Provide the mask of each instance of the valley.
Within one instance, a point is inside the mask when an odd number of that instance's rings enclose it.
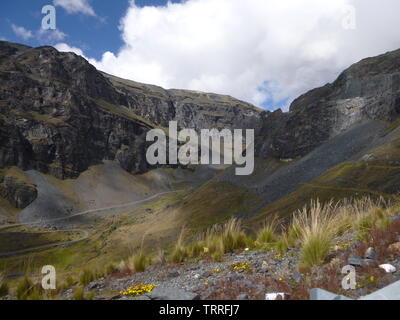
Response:
[[[262,264],[283,265],[281,257],[286,257],[291,264],[281,268],[268,267],[275,288],[282,288],[274,282],[300,272],[305,279],[315,271],[311,266],[304,267],[305,240],[296,232],[296,241],[290,238],[290,228],[303,211],[311,210],[316,200],[322,213],[325,206],[340,217],[345,232],[331,234],[321,260],[312,262],[324,271],[336,257],[345,264],[350,254],[362,256],[364,246],[380,246],[369,238],[359,238],[359,224],[365,224],[369,233],[380,232],[383,224],[388,231],[387,247],[398,242],[397,218],[400,189],[400,50],[360,61],[346,70],[332,83],[304,94],[293,102],[289,112],[265,111],[233,97],[187,90],[169,90],[120,78],[98,71],[83,58],[72,53],[62,53],[51,47],[31,47],[0,41],[0,274],[14,290],[27,275],[36,280],[42,265],[53,265],[63,286],[57,293],[60,298],[73,299],[72,289],[93,292],[104,298],[121,297],[122,286],[153,279],[164,286],[171,282],[169,272],[183,272],[182,277],[176,275],[181,290],[190,290],[184,283],[194,281],[201,298],[237,298],[202,287],[207,280],[226,284],[228,278],[236,275],[235,263],[247,263],[254,272],[248,281],[258,282],[264,274]],[[201,164],[173,161],[148,162],[145,156],[151,145],[145,136],[156,129],[166,139],[177,135],[178,129],[200,134],[202,130],[254,130],[254,157],[251,151],[239,158],[254,160],[254,170],[249,174],[238,176],[239,164]],[[381,257],[397,266],[398,253],[387,253],[381,244]],[[335,242],[357,244],[351,251],[331,249]],[[340,216],[332,202],[348,211],[347,219]],[[197,268],[204,273],[217,269],[225,270],[208,276],[198,275]],[[252,298],[260,298],[260,292],[247,289]],[[360,290],[354,297],[360,297],[372,290]],[[177,124],[172,134],[167,130],[170,123]],[[303,291],[292,292],[297,297],[306,298]],[[269,223],[270,229],[260,240],[260,235]],[[104,285],[106,293],[91,287]],[[378,288],[391,279],[384,277]],[[162,148],[176,146],[171,141]],[[351,216],[356,225],[346,221]]]

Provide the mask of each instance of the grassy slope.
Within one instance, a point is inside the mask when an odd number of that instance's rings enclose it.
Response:
[[[229,179],[214,179],[193,190],[164,196],[150,204],[146,204],[142,207],[115,217],[99,217],[95,219],[89,219],[85,222],[95,225],[91,238],[66,248],[51,249],[17,257],[0,260],[0,269],[21,270],[26,267],[26,261],[32,261],[32,265],[54,264],[59,271],[76,273],[87,267],[99,268],[110,262],[117,262],[138,249],[144,235],[146,249],[154,252],[161,247],[170,247],[175,243],[181,229],[184,225],[195,233],[200,232],[211,225],[223,222],[233,216],[241,216],[247,211],[252,209],[260,201],[259,197],[241,185],[229,183]],[[273,213],[286,218],[296,210],[309,203],[311,198],[318,198],[323,201],[333,198],[338,199],[368,195],[383,196],[389,199],[398,192],[400,167],[396,164],[400,157],[400,141],[395,139],[369,153],[368,161],[342,163],[283,198],[265,207],[247,221],[249,225],[258,227],[261,220]],[[161,177],[152,173],[140,178],[142,183],[148,185],[149,181],[157,181]],[[265,163],[263,165],[273,171],[280,167],[279,163],[271,166]],[[173,176],[177,172],[166,168],[167,173]],[[67,193],[70,186],[59,187]]]
[[[395,137],[394,139],[379,147],[373,150],[361,160],[354,162],[347,162],[339,164],[311,182],[303,185],[291,194],[261,209],[258,214],[253,217],[249,220],[249,224],[256,224],[267,216],[274,214],[284,217],[288,217],[294,212],[310,202],[310,199],[319,199],[322,201],[333,199],[339,200],[345,198],[357,198],[368,195],[374,197],[383,197],[387,199],[397,199],[400,191],[400,137]],[[394,131],[396,125],[394,123],[390,131]]]

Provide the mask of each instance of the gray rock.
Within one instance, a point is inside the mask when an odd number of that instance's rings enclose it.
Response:
[[[249,300],[249,296],[248,295],[243,293],[243,294],[238,295],[236,299],[237,300],[244,300],[242,301],[246,300]]]
[[[365,259],[361,257],[351,254],[348,259],[348,264],[357,267],[362,267],[370,265],[373,263],[374,263],[374,261],[370,259]]]
[[[361,245],[361,241],[357,240],[351,244],[348,248],[350,250],[356,249],[357,248]]]
[[[349,298],[344,296],[335,294],[325,290],[317,288],[315,288],[310,290],[310,300],[353,300]]]
[[[363,297],[358,300],[400,300],[400,281],[398,281],[388,286],[369,295]]]
[[[199,300],[200,296],[197,294],[183,290],[179,288],[171,287],[163,287],[161,286],[156,288],[151,292],[144,295],[149,298],[151,300],[186,300],[190,301],[195,300]]]
[[[295,281],[298,283],[300,283],[304,278],[304,276],[300,273],[296,271],[294,273],[293,271],[292,277],[294,280]]]
[[[377,260],[379,259],[379,257],[375,249],[371,247],[367,249],[365,253],[365,256],[364,256],[366,259]]]
[[[395,215],[397,216],[392,216],[388,218],[392,221],[395,221],[400,219],[400,215]]]
[[[174,271],[170,271],[168,274],[169,277],[174,278],[179,276],[181,274],[176,270],[172,270]]]
[[[208,271],[204,272],[201,276],[203,278],[208,278],[212,276],[212,273]]]
[[[93,282],[89,283],[88,288],[90,290],[95,289],[100,287],[100,284],[99,283],[95,281],[96,282]]]

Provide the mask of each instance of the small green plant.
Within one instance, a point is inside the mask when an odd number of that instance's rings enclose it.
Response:
[[[293,248],[297,246],[296,245],[300,237],[301,233],[300,227],[298,226],[294,223],[292,223],[289,227],[287,231],[287,238],[288,246]]]
[[[77,280],[71,276],[67,276],[65,280],[65,283],[68,288],[69,288],[76,284],[77,282]]]
[[[286,234],[282,234],[277,242],[276,241],[275,247],[277,251],[277,252],[281,253],[285,253],[288,251],[289,245],[288,235]]]
[[[246,246],[246,236],[242,230],[241,224],[240,220],[236,219],[237,218],[233,218],[227,222],[223,227],[221,235],[221,249],[224,253],[228,253],[238,249],[244,249]]]
[[[214,254],[213,252],[212,259],[215,262],[221,262],[223,257],[222,253],[220,252],[215,252]]]
[[[274,217],[270,218],[272,217],[267,218],[262,229],[257,233],[257,241],[261,243],[271,243],[276,241],[276,231],[278,226],[280,222],[278,218],[275,215]]]
[[[145,270],[151,263],[152,262],[150,256],[145,253],[144,248],[144,243],[146,234],[144,234],[142,238],[141,246],[138,252],[133,254],[129,259],[128,257],[127,265],[128,269],[133,272],[144,272]]]
[[[84,288],[80,286],[81,287],[77,287],[74,291],[73,298],[75,300],[85,300]]]
[[[95,280],[95,276],[93,272],[90,270],[86,269],[81,273],[80,278],[80,283],[85,286],[94,281]]]
[[[128,260],[128,266],[131,271],[136,272],[144,272],[147,267],[151,262],[150,258],[149,258],[142,250],[137,253],[131,256]]]
[[[204,248],[203,244],[199,241],[198,241],[189,245],[187,249],[187,253],[189,258],[192,258],[197,257],[203,254],[204,252]]]
[[[25,278],[19,281],[18,282],[16,288],[16,295],[18,300],[26,300],[26,298],[31,292],[33,288],[33,282],[27,277],[23,277]]]
[[[182,228],[181,232],[171,254],[171,256],[170,258],[173,263],[182,263],[188,256],[187,250],[183,242],[185,230],[186,229]]]
[[[324,262],[333,243],[334,237],[338,234],[337,214],[336,216],[337,206],[330,202],[323,205],[318,201],[312,201],[310,207],[305,207],[293,216],[293,222],[297,227],[300,232],[301,250],[300,263],[299,268],[302,270],[308,270],[315,265],[319,266]]]
[[[32,290],[28,296],[27,295],[26,300],[32,300],[34,301],[43,300],[43,292],[40,286],[36,285]]]
[[[109,275],[114,273],[118,271],[118,268],[113,264],[111,263],[106,266],[104,271],[104,275]]]
[[[8,295],[9,291],[9,287],[7,282],[5,281],[3,273],[0,272],[0,297],[4,297],[4,296]]]
[[[1,281],[0,284],[0,297],[4,297],[4,296],[8,295],[9,291],[9,287],[7,283],[5,281]]]
[[[89,291],[87,295],[86,300],[93,300],[95,296],[95,293],[93,291]]]
[[[40,285],[38,284],[34,284],[32,280],[27,277],[23,277],[25,278],[21,280],[17,283],[16,290],[16,295],[18,300],[41,300],[42,298],[42,290]]]

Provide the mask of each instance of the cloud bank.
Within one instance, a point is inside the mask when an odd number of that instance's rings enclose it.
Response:
[[[11,26],[14,33],[19,37],[25,40],[27,40],[33,37],[33,32],[21,26],[18,26],[14,24],[11,25]]]
[[[68,14],[72,14],[81,13],[87,15],[93,16],[97,16],[94,10],[87,0],[54,0],[53,2],[55,6],[59,6],[66,10]]]
[[[100,61],[89,59],[97,68],[112,74],[137,81],[160,85],[166,88],[182,88],[228,94],[266,108],[287,107],[289,102],[305,91],[334,80],[338,73],[351,64],[365,57],[379,54],[400,47],[400,20],[397,13],[400,9],[400,2],[396,0],[245,0],[189,0],[179,4],[170,4],[162,7],[139,7],[132,1],[125,15],[121,20],[120,27],[124,45],[118,52],[105,52]]]

